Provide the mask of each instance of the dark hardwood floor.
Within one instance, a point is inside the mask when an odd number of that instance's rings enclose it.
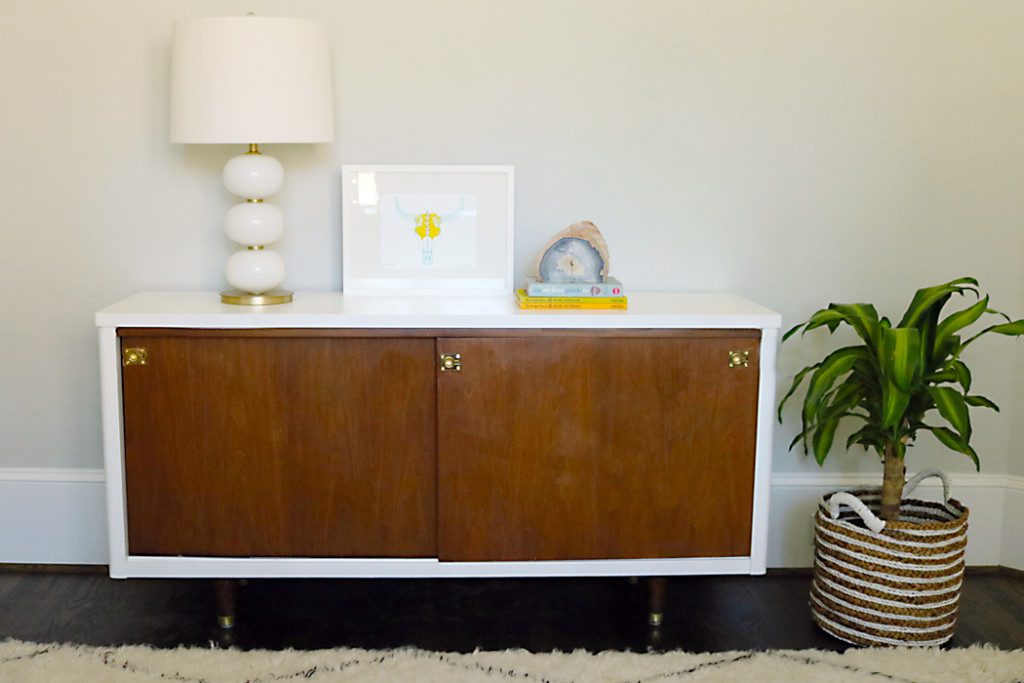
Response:
[[[519,648],[535,651],[586,649],[720,651],[734,649],[813,648],[841,650],[848,646],[818,631],[810,621],[807,606],[809,573],[778,572],[764,577],[678,577],[669,579],[665,624],[655,631],[646,625],[643,580],[636,586],[621,578],[573,579],[382,580],[253,580],[239,589],[238,626],[227,633],[215,625],[212,581],[199,580],[112,580],[101,574],[9,570],[0,572],[0,639],[71,642],[96,645],[149,644],[160,647],[216,644],[244,648],[320,648],[340,646],[375,648],[409,646],[448,651]],[[968,575],[963,594],[958,632],[949,646],[991,643],[1007,649],[1024,647],[1024,574],[978,570]]]

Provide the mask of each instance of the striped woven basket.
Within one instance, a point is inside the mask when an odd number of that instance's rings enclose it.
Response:
[[[815,567],[810,600],[813,620],[825,631],[841,640],[858,645],[936,646],[946,642],[954,633],[964,568],[968,509],[950,496],[950,483],[939,470],[927,470],[910,479],[904,487],[900,521],[884,522],[877,517],[881,496],[881,488],[832,493],[821,498],[815,518]],[[943,480],[944,504],[906,498],[921,480],[934,475]]]

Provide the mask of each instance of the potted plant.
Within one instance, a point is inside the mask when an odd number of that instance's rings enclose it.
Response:
[[[895,324],[868,304],[831,304],[784,334],[783,339],[824,326],[832,333],[845,324],[856,332],[860,343],[830,352],[824,359],[800,371],[779,406],[780,423],[786,402],[809,376],[801,411],[802,427],[789,449],[799,443],[822,464],[829,455],[839,425],[848,419],[858,424],[846,441],[847,448],[855,444],[878,455],[883,468],[882,488],[823,497],[816,516],[815,575],[811,598],[813,617],[827,632],[857,644],[939,644],[952,635],[963,565],[967,509],[949,496],[947,480],[943,505],[902,499],[914,487],[905,482],[905,455],[921,432],[929,432],[945,446],[969,457],[980,470],[980,459],[971,445],[970,408],[999,409],[988,397],[972,393],[972,375],[961,354],[979,338],[990,333],[1014,336],[1024,335],[1024,319],[1013,321],[989,307],[989,296],[980,297],[975,279],[967,277],[917,291],[905,313]],[[942,318],[942,310],[952,297],[972,292],[978,301]],[[965,338],[961,332],[987,315],[1001,316],[1006,321],[990,325]],[[854,509],[841,512],[844,503]]]

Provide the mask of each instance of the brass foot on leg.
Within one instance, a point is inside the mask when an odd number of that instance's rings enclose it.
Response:
[[[665,606],[666,586],[667,582],[665,577],[648,577],[647,582],[648,612],[648,624],[652,627],[659,627],[663,622],[663,617]]]
[[[235,626],[237,582],[233,580],[217,580],[215,583],[215,593],[217,608],[217,616],[218,625],[223,629],[231,629]]]

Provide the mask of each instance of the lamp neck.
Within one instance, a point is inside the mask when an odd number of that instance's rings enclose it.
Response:
[[[247,154],[260,154],[259,145],[255,143],[250,143],[249,148]]]

